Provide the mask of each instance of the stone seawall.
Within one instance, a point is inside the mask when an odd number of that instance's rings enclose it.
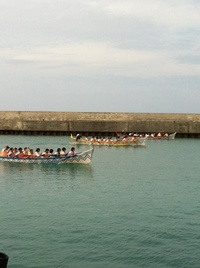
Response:
[[[200,114],[176,114],[154,113],[117,113],[75,112],[35,112],[13,111],[0,111],[0,134],[12,134],[45,135],[70,135],[70,133],[82,133],[82,135],[109,135],[113,134],[117,131],[145,133],[158,132],[166,132],[170,133],[177,132],[177,137],[200,137]]]

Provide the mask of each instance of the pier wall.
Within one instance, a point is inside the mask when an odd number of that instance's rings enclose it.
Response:
[[[0,134],[6,134],[51,135],[66,135],[72,133],[80,133],[83,135],[106,135],[113,134],[117,131],[145,133],[160,132],[166,132],[170,133],[177,132],[177,136],[184,137],[200,137],[200,114],[176,114],[154,113],[115,113],[71,112],[36,112],[14,111],[0,111]]]

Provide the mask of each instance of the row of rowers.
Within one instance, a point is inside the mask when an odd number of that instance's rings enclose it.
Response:
[[[76,135],[76,142],[86,142],[97,143],[95,142],[102,143],[110,143],[115,142],[113,143],[122,142],[135,142],[139,139],[137,138],[156,138],[167,137],[169,136],[168,133],[161,134],[161,133],[140,134],[134,133],[136,134],[131,133],[128,135],[126,134],[122,136],[117,136],[113,138],[111,137],[105,138],[107,137],[96,137],[94,136],[90,138],[86,137],[88,136],[83,137],[79,134]]]
[[[41,152],[40,148],[38,148],[34,151],[35,150],[28,148],[30,147],[25,147],[23,150],[21,147],[17,149],[16,147],[9,147],[7,144],[2,150],[0,154],[0,156],[7,157],[29,158],[42,157],[46,157],[67,156],[71,156],[76,155],[75,149],[73,146],[69,152],[67,152],[65,147],[61,148],[59,148],[55,151],[52,149],[45,149],[45,151]]]
[[[104,137],[94,137],[93,135],[93,137],[89,139],[87,136],[83,138],[80,136],[81,137],[76,137],[76,142],[83,142],[100,143],[113,143],[124,142],[122,143],[131,142],[135,142],[139,139],[136,137],[131,137],[125,136],[121,138],[118,136],[113,138],[111,137],[106,138]]]

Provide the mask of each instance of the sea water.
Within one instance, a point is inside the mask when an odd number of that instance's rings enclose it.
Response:
[[[88,165],[75,164],[61,165],[40,165],[0,163],[0,251],[5,253],[9,256],[8,267],[13,268],[77,268],[81,267],[90,268],[100,268],[104,267],[115,268],[138,268],[143,267],[154,268],[183,267],[200,268],[200,168],[199,163],[200,139],[176,139],[172,141],[146,141],[146,147],[95,147],[92,162]],[[0,146],[4,147],[6,145],[45,149],[65,146],[70,150],[70,137],[20,136],[1,136],[0,138]],[[75,151],[82,151],[89,148],[86,146],[78,146]]]

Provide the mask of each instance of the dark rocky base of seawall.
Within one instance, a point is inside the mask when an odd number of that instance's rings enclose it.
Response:
[[[83,136],[95,136],[101,137],[105,136],[106,137],[113,137],[117,136],[116,132],[80,132],[82,131],[76,132],[57,131],[21,131],[3,130],[5,131],[0,131],[0,135],[20,135],[39,136],[70,136],[71,134],[74,136],[78,133],[79,133]],[[176,138],[200,138],[200,134],[192,133],[176,133]],[[136,132],[139,134],[145,135],[150,133],[140,133]],[[169,134],[171,134],[170,132]]]

